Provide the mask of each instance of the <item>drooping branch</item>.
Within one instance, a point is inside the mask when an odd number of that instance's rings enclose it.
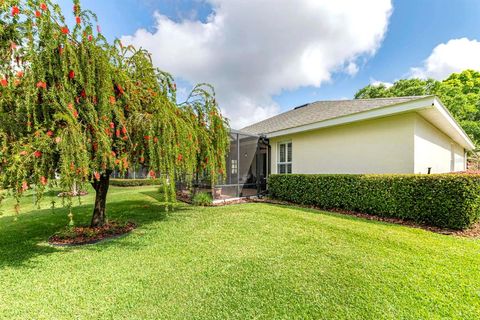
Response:
[[[35,190],[40,197],[47,186],[52,184],[58,174],[60,186],[68,190],[74,185],[81,187],[87,183],[98,184],[106,174],[115,170],[121,173],[136,165],[148,166],[151,176],[173,181],[178,176],[192,176],[198,172],[214,181],[225,169],[225,158],[228,147],[228,123],[219,112],[213,88],[205,83],[195,87],[189,100],[179,106],[176,101],[176,86],[171,75],[154,67],[149,52],[129,46],[124,47],[119,40],[110,45],[100,33],[94,34],[91,21],[96,21],[96,16],[88,10],[82,10],[79,0],[73,0],[76,23],[71,33],[59,7],[50,0],[40,1],[3,0],[0,4],[0,56],[13,58],[0,60],[0,169],[3,187],[10,188],[17,199],[34,184]],[[173,183],[169,183],[167,194],[174,199]]]

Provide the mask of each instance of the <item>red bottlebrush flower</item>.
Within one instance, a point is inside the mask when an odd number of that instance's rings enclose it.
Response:
[[[73,11],[75,14],[78,10],[78,7],[79,6],[75,5],[73,7]]]
[[[71,79],[74,79],[75,77],[75,73],[72,69],[71,71],[70,69],[68,77]]]
[[[111,151],[111,155],[114,157],[116,157],[116,153],[113,151]]]
[[[144,157],[140,157],[139,160],[140,163],[144,163],[145,160]]]
[[[75,110],[74,109],[72,102],[71,104],[70,102],[67,106],[67,108],[71,111]]]
[[[20,13],[20,9],[16,6],[13,6],[12,8],[12,12],[11,12],[14,17]]]
[[[28,190],[28,183],[25,181],[23,181],[22,184],[22,191],[24,191]]]
[[[69,30],[68,27],[64,26],[66,27],[62,27],[61,29],[61,33],[65,35],[69,34]]]
[[[10,48],[12,51],[17,49],[17,44],[16,43],[12,41],[10,45]]]
[[[156,176],[155,172],[152,170],[149,171],[149,175],[151,178],[155,178]]]
[[[46,4],[45,3],[41,3],[40,6],[41,10],[46,11],[48,9]]]
[[[17,77],[20,78],[22,78],[24,76],[24,72],[22,71],[18,71],[17,73]]]
[[[150,140],[150,136],[146,135],[145,137],[144,135],[144,138],[146,141]]]
[[[115,128],[115,124],[112,122],[110,122],[110,128],[113,129]]]
[[[46,132],[48,133],[46,133],[48,137],[52,137],[53,136],[53,132],[50,130],[48,131]]]
[[[120,131],[118,128],[116,131],[116,137],[119,138],[120,138],[121,134],[120,135]]]
[[[94,151],[97,151],[98,149],[98,144],[99,143],[95,142],[94,141],[93,146]]]
[[[158,138],[156,137],[155,136],[153,140],[155,144],[156,143],[158,142]]]
[[[62,55],[64,50],[64,47],[63,46],[59,46],[58,51],[59,51],[59,55]]]
[[[8,80],[4,78],[0,80],[0,83],[2,87],[4,87],[8,86]]]
[[[100,179],[100,174],[98,172],[94,172],[94,176],[97,181],[101,180]]]
[[[38,150],[34,152],[34,156],[37,158],[40,158],[42,156],[42,152]]]
[[[85,90],[82,90],[80,94],[82,98],[86,99],[84,98],[86,98],[86,94]]]
[[[73,116],[76,118],[78,118],[79,115],[77,110],[74,110],[73,112]]]
[[[42,176],[40,178],[40,182],[43,186],[47,185],[48,181],[46,177]]]
[[[116,101],[115,97],[111,96],[110,95],[109,101],[110,99],[110,102],[112,105],[116,103]]]
[[[182,154],[178,154],[177,159],[180,163],[181,160],[182,162],[183,156]]]
[[[38,18],[42,17],[41,16],[41,12],[38,10],[35,11],[35,16]]]
[[[40,81],[39,81],[36,86],[38,87],[36,88],[41,88],[46,89],[47,87],[47,86],[46,82]]]
[[[81,18],[78,16],[76,16],[76,22],[78,25],[81,24]]]
[[[118,84],[116,85],[119,93],[119,95],[123,95],[124,93],[124,91],[121,85]]]
[[[122,134],[125,135],[127,134],[127,129],[124,127],[122,127]]]
[[[88,35],[88,40],[91,41],[93,40],[93,36],[92,35]]]

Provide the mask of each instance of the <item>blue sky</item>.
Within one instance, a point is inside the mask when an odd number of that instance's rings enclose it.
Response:
[[[292,92],[286,92],[275,98],[284,107],[296,105],[313,100],[338,99],[343,97],[352,98],[357,90],[369,84],[372,80],[392,82],[397,79],[407,77],[411,67],[420,66],[429,55],[434,47],[451,39],[466,37],[472,39],[480,39],[480,1],[470,0],[393,0],[394,9],[390,19],[388,30],[380,48],[375,55],[366,62],[355,76],[340,74],[335,75],[332,82],[317,88],[306,87]]]
[[[452,39],[468,38],[470,40],[480,39],[480,0],[393,0],[393,7],[383,39],[373,55],[361,53],[354,59],[359,71],[352,75],[342,70],[329,68],[330,80],[322,80],[314,85],[302,85],[301,81],[296,84],[284,83],[267,92],[276,108],[264,114],[280,112],[305,103],[317,100],[352,98],[356,90],[374,81],[392,82],[400,78],[410,76],[412,67],[425,67],[424,62],[431,54],[435,47]],[[110,39],[134,34],[139,29],[143,29],[155,35],[157,23],[154,14],[156,12],[176,23],[188,20],[206,22],[213,9],[209,2],[196,0],[82,0],[83,6],[97,13],[103,33]],[[175,72],[178,68],[172,67],[180,86],[189,88],[188,72]],[[66,0],[57,1],[69,11],[71,10],[71,2]],[[208,81],[208,70],[203,70]],[[156,47],[152,44],[154,55]],[[248,95],[248,89],[244,95]]]

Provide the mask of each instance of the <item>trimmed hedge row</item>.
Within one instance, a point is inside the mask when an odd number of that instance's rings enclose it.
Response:
[[[123,187],[148,186],[155,185],[161,185],[162,183],[160,179],[110,179],[110,185],[114,186]]]
[[[469,227],[480,219],[480,175],[451,174],[433,175],[352,175],[337,174],[331,175],[305,175],[299,174],[281,175],[270,175],[268,182],[270,197],[304,205],[312,205],[325,209],[340,209],[353,211],[386,217],[400,218],[439,227],[457,229],[464,229]]]

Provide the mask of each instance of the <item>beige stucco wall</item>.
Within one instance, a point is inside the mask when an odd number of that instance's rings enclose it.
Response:
[[[270,139],[271,151],[271,173],[277,173],[277,143],[284,141],[292,141],[292,173],[414,173],[414,135],[416,114],[412,113],[371,120],[284,136]]]
[[[461,171],[465,170],[466,161],[464,148],[457,144],[450,138],[420,116],[417,114],[415,121],[415,173],[427,173],[428,167],[431,167],[431,173],[442,173],[456,171]]]

